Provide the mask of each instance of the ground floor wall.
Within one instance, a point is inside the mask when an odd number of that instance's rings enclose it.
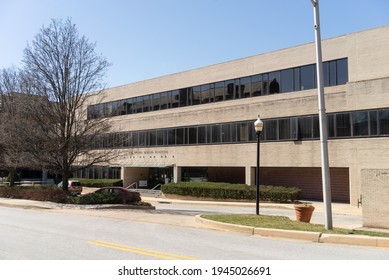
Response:
[[[226,181],[236,183],[244,183],[255,186],[256,151],[256,143],[246,143],[244,144],[203,145],[166,147],[138,148],[120,150],[121,155],[114,165],[123,167],[122,176],[125,186],[140,180],[146,180],[149,175],[149,168],[165,168],[170,166],[173,170],[170,181],[180,181],[184,179],[182,172],[186,168],[207,168],[207,181]],[[321,184],[321,163],[320,144],[319,140],[307,141],[262,142],[260,150],[260,184],[275,184],[300,187],[304,192],[302,198],[307,199],[321,200],[322,189]],[[362,193],[361,169],[389,168],[389,150],[387,137],[378,137],[376,138],[340,139],[328,141],[330,173],[332,188],[333,201],[348,202],[356,206]]]

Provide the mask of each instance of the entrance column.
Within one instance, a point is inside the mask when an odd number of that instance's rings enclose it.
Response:
[[[255,184],[255,167],[247,166],[245,168],[245,184],[249,185],[250,186],[254,186]]]
[[[182,182],[181,181],[181,167],[180,167],[176,165],[174,165],[173,168],[173,175],[174,183]]]

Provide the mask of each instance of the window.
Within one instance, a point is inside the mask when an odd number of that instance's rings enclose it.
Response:
[[[258,96],[262,95],[262,75],[256,75],[251,78],[252,96]]]
[[[342,84],[346,84],[348,81],[348,60],[346,59],[341,59],[337,61],[337,83],[338,85]]]
[[[132,114],[133,112],[133,102],[134,104],[133,98],[128,98],[130,99],[127,99],[125,103],[126,105],[126,114]]]
[[[330,85],[329,78],[329,62],[324,62],[323,65],[323,85],[324,87],[328,87]]]
[[[199,127],[198,128],[198,132],[197,130],[198,135],[197,136],[198,140],[198,144],[203,144],[207,143],[206,126],[201,126]]]
[[[369,114],[370,131],[370,135],[377,135],[378,133],[378,126],[377,115],[377,111],[370,111]]]
[[[221,135],[222,139],[221,139],[222,141],[220,142],[231,142],[231,135],[230,124],[226,123],[228,124],[225,124],[221,125]]]
[[[172,108],[176,108],[180,106],[180,91],[178,90],[174,90],[172,91],[171,102],[171,106]]]
[[[237,126],[237,141],[240,142],[244,142],[249,141],[249,134],[248,123],[244,123],[246,122],[242,123],[238,123]]]
[[[224,82],[219,82],[215,83],[215,102],[223,101],[224,99]]]
[[[165,130],[157,130],[157,146],[161,146],[165,145],[166,140],[165,139]]]
[[[362,136],[369,135],[369,129],[368,123],[369,125],[368,118],[368,112],[355,112],[353,113],[352,114],[352,122],[353,136]]]
[[[315,65],[308,65],[300,68],[300,89],[303,90],[313,89],[315,86]]]
[[[192,105],[202,104],[201,103],[201,88],[200,86],[197,86],[193,87],[193,94]]]
[[[135,102],[133,109],[133,112],[136,113],[141,113],[143,109],[143,96],[138,96],[140,97],[136,97]]]
[[[155,111],[160,110],[161,98],[161,94],[159,93],[155,94],[153,94],[153,101],[152,99],[153,109]]]
[[[280,91],[280,72],[278,71],[273,72],[269,73],[269,92],[270,94],[279,93]]]
[[[173,129],[169,129],[165,130],[167,131],[167,145],[175,145],[176,142],[175,141],[176,137],[175,132],[176,131],[173,127]]]
[[[298,139],[308,139],[312,138],[312,117],[308,116],[310,117],[300,117],[298,120]]]
[[[294,75],[293,74],[294,78],[294,91],[299,91],[301,90],[300,75],[300,68],[295,68],[293,69]]]
[[[265,140],[278,140],[278,120],[265,120],[264,123],[264,134]]]
[[[262,95],[267,95],[269,92],[269,75],[267,74],[263,74],[262,77]]]
[[[289,69],[285,70],[282,70],[281,73],[281,92],[291,92],[294,90],[293,81],[293,69]]]
[[[210,93],[210,88],[209,84],[205,84],[207,85],[202,85],[201,88],[201,103],[206,104],[204,103],[209,103],[210,101],[210,96],[209,91]]]
[[[188,100],[188,92],[187,88],[182,88],[184,89],[180,89],[179,92],[180,107],[188,106],[189,105]]]
[[[279,127],[279,140],[286,140],[291,139],[291,124],[290,119],[280,119],[278,123]]]
[[[241,98],[244,98],[251,97],[251,79],[250,77],[240,78],[240,92]]]
[[[197,127],[189,127],[188,132],[188,140],[189,138],[188,144],[197,144]]]
[[[185,129],[183,128],[177,128],[176,131],[176,145],[183,145],[185,142]]]
[[[150,146],[156,146],[157,144],[157,132],[156,130],[153,130],[149,131],[149,140]]]
[[[143,97],[143,112],[147,112],[150,111],[151,104],[150,95],[147,95]]]
[[[331,115],[327,115],[327,119],[328,133],[328,137],[335,137],[335,124],[334,126],[335,115],[333,114],[329,114]],[[319,119],[318,117],[317,122],[318,120],[318,124],[320,127]]]
[[[171,92],[169,91],[167,92],[165,92],[161,93],[160,98],[160,108],[161,110],[171,108]]]
[[[349,136],[351,135],[350,118],[350,114],[348,113],[344,113],[342,114],[336,114],[336,136],[339,137]]]
[[[235,87],[234,84],[234,80],[228,80],[230,81],[225,81],[225,100],[230,100],[234,98],[234,91]]]
[[[389,110],[380,110],[379,112],[378,110],[379,124],[379,134],[381,135],[385,135],[389,134]]]
[[[337,85],[336,78],[337,78],[337,74],[336,61],[333,61],[329,62],[329,84],[330,86],[334,86]]]
[[[220,125],[213,125],[212,128],[212,143],[220,143],[221,141],[221,130]]]

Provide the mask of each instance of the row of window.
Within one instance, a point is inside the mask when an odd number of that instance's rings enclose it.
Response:
[[[256,136],[253,124],[254,120],[247,121],[184,127],[170,128],[129,132],[113,133],[100,136],[98,140],[93,143],[93,149],[110,148],[148,147],[165,146],[190,145],[198,145],[252,142],[256,140]],[[328,134],[330,138],[366,137],[383,136],[389,136],[389,109],[335,113],[328,114]],[[264,124],[264,129],[261,135],[262,141],[279,141],[296,140],[317,139],[320,137],[319,126],[319,119],[317,115],[272,119],[263,120]]]
[[[136,97],[88,106],[88,119],[107,117],[161,110],[172,108],[196,105],[222,101],[252,97],[271,94],[288,92],[312,89],[316,87],[316,69],[315,64],[309,65],[250,76],[191,87]],[[323,69],[324,86],[333,86],[347,83],[348,79],[348,69],[347,58],[324,62]]]
[[[119,167],[98,166],[93,166],[88,168],[87,168],[77,171],[72,174],[74,178],[100,179],[120,179],[121,177],[121,168]]]

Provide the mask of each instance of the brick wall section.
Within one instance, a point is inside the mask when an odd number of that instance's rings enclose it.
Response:
[[[260,184],[277,185],[295,187],[299,187],[302,191],[300,199],[304,200],[305,199],[323,201],[321,168],[285,167],[286,168],[274,167],[262,167],[260,173]],[[333,202],[343,202],[348,203],[350,202],[349,187],[349,173],[348,168],[330,168],[331,195]]]
[[[384,228],[389,229],[389,169],[363,169],[361,175],[362,173],[362,204],[363,226],[365,227]]]

